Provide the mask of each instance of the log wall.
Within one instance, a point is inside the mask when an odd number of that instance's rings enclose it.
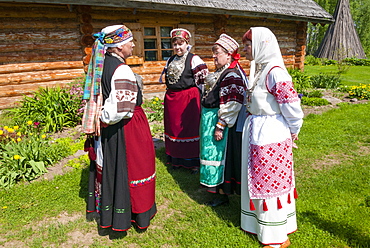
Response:
[[[92,34],[99,31],[106,26],[123,23],[133,30],[135,45],[134,55],[140,56],[131,61],[139,61],[143,53],[143,47],[142,32],[144,25],[161,25],[187,28],[193,32],[193,47],[192,52],[200,56],[207,64],[212,72],[214,68],[211,47],[221,33],[225,32],[237,40],[242,45],[241,36],[252,26],[264,26],[269,28],[276,34],[287,67],[303,68],[305,49],[307,23],[294,21],[205,14],[199,14],[184,12],[175,12],[156,10],[148,10],[87,6],[76,6],[45,4],[24,4],[0,3],[0,65],[0,109],[13,106],[15,101],[20,99],[22,94],[30,94],[39,87],[45,87],[66,84],[83,75],[89,61],[93,42]],[[162,94],[166,86],[157,82],[166,61],[148,61],[137,63],[131,62],[132,70],[144,77],[144,94]],[[248,73],[249,62],[242,58],[241,63]],[[243,58],[242,46],[239,50]]]

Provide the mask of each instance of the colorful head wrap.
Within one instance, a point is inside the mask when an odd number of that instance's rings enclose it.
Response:
[[[190,32],[188,30],[180,28],[176,29],[173,29],[170,33],[171,39],[177,38],[181,38],[183,39],[189,44],[191,36]]]
[[[234,60],[229,67],[230,68],[234,68],[238,63],[239,65],[238,60],[240,59],[240,55],[238,52],[239,44],[231,37],[225,34],[221,34],[219,38],[215,43],[216,44],[222,47],[227,50],[230,55],[231,53],[231,55]]]
[[[110,47],[118,47],[127,43],[133,39],[132,32],[124,25],[112,25],[101,30],[101,32],[95,34],[92,36],[96,39],[93,45],[91,57],[88,67],[85,83],[83,98],[88,101],[85,107],[84,115],[82,121],[83,132],[88,133],[95,133],[99,135],[100,126],[99,125],[99,118],[102,100],[101,95],[101,88],[100,90],[102,71],[103,71],[105,48]]]

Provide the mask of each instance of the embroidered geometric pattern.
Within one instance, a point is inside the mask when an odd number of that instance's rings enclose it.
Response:
[[[220,93],[220,104],[224,104],[230,101],[235,101],[241,103],[243,103],[245,89],[242,78],[234,72],[230,72],[224,79],[222,83],[221,82]]]
[[[248,173],[249,173],[249,191],[251,195],[251,199],[265,199],[279,196],[290,191],[293,186],[292,180],[293,164],[291,148],[292,144],[291,139],[288,138],[283,142],[268,144],[262,146],[250,144],[251,149]]]
[[[299,101],[299,99],[297,93],[293,87],[293,86],[292,82],[288,81],[286,82],[277,82],[275,86],[272,88],[270,93],[272,93],[275,97],[277,101],[279,104],[297,102],[295,101]]]
[[[166,133],[165,132],[165,137],[169,139],[170,141],[177,142],[190,142],[199,141],[200,137],[200,136],[191,137],[183,138],[182,138],[171,136]]]
[[[137,87],[136,82],[124,79],[119,79],[121,80],[115,80],[115,90],[117,101],[117,112],[120,113],[125,112],[129,112],[134,108],[136,103]]]
[[[144,185],[149,183],[155,180],[156,175],[155,171],[154,174],[146,178],[138,180],[134,180],[129,182],[130,187],[136,187]]]

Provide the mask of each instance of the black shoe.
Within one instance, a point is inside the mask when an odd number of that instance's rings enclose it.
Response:
[[[217,198],[215,199],[205,203],[206,206],[216,207],[218,206],[225,205],[229,204],[229,199],[227,198]]]

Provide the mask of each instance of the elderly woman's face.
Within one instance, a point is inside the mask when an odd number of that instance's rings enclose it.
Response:
[[[125,57],[125,59],[133,55],[133,50],[135,46],[134,42],[132,41],[130,41],[126,43],[119,48],[121,48],[121,52],[124,59]]]
[[[213,52],[213,56],[212,56],[214,60],[214,63],[217,69],[221,68],[222,67],[228,63],[229,63],[231,59],[231,55],[225,52],[223,48],[217,45],[217,46],[214,47],[212,51]]]
[[[253,61],[252,50],[252,42],[250,40],[246,40],[246,42],[244,44],[243,52],[245,52],[245,55],[246,59],[251,61],[252,59]]]
[[[173,49],[174,53],[178,55],[178,56],[182,56],[186,53],[188,44],[187,43],[185,40],[181,39],[177,39],[173,42],[172,46],[173,44]]]

